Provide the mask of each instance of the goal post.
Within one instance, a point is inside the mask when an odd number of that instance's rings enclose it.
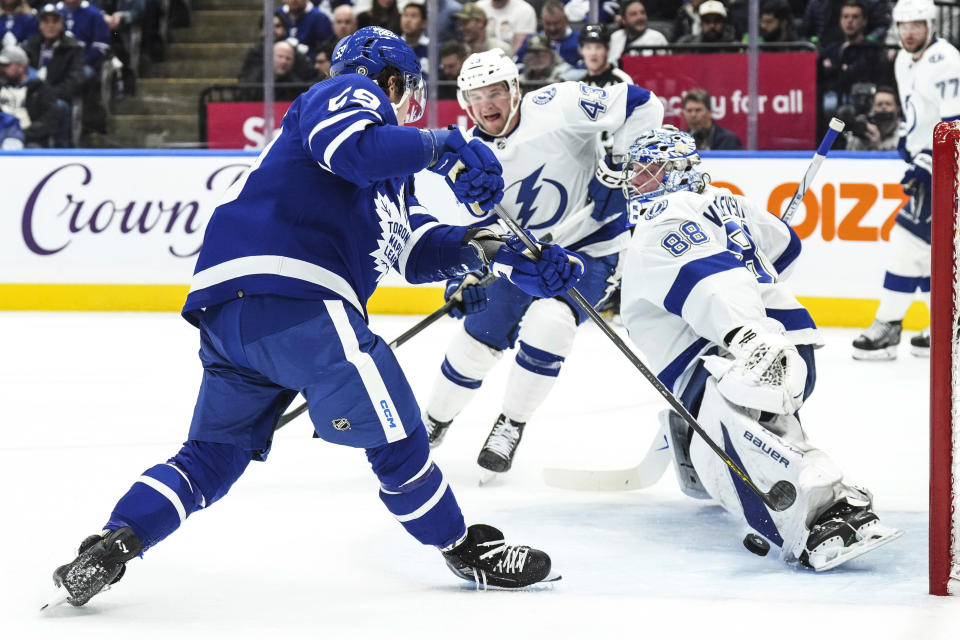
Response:
[[[931,286],[930,470],[929,541],[929,591],[936,595],[960,595],[960,511],[958,507],[960,468],[958,445],[960,441],[960,367],[960,283],[958,279],[958,260],[960,253],[957,218],[960,207],[960,122],[942,122],[935,127],[933,139]]]

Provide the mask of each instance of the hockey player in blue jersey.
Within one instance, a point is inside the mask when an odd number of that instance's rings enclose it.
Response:
[[[760,488],[786,479],[797,488],[796,502],[784,511],[770,511],[674,410],[661,412],[681,489],[691,497],[717,500],[734,518],[780,548],[780,559],[820,570],[830,569],[897,538],[902,532],[882,524],[874,513],[870,491],[854,485],[826,453],[809,444],[797,412],[813,391],[816,375],[814,349],[821,341],[815,323],[784,281],[801,250],[799,238],[787,224],[746,198],[709,184],[709,176],[698,171],[699,156],[691,134],[664,127],[639,137],[632,146],[623,181],[635,229],[623,268],[621,316],[630,336],[659,378],[696,418],[702,428]]]
[[[416,202],[412,174],[424,168],[455,178],[451,186],[458,199],[488,209],[503,196],[499,162],[479,141],[467,142],[457,130],[424,131],[396,125],[419,118],[423,110],[421,69],[417,58],[401,38],[379,27],[367,27],[338,42],[331,64],[332,78],[315,85],[291,104],[277,135],[240,179],[228,189],[208,224],[183,315],[200,329],[204,373],[186,445],[172,458],[145,471],[114,508],[102,532],[83,541],[78,558],[54,571],[61,598],[78,607],[122,576],[126,563],[170,535],[190,514],[221,499],[251,460],[266,460],[277,419],[298,392],[306,396],[317,435],[330,442],[364,449],[381,486],[380,499],[406,530],[421,543],[438,547],[453,573],[480,586],[521,587],[550,578],[550,558],[540,550],[505,544],[499,531],[488,525],[466,525],[457,502],[440,469],[431,461],[427,436],[414,395],[387,343],[368,329],[365,305],[380,279],[393,267],[413,283],[440,280],[486,265],[532,295],[553,296],[571,286],[583,272],[578,256],[546,243],[540,261],[523,254],[518,238],[502,238],[490,232],[439,224]]]

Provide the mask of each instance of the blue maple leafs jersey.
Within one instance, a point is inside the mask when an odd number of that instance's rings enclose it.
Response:
[[[361,75],[351,74],[324,80],[297,98],[282,120],[280,132],[242,176],[227,191],[208,223],[183,314],[194,323],[193,311],[246,295],[267,293],[291,297],[320,299],[341,298],[365,314],[366,302],[388,270],[394,266],[411,283],[445,279],[475,267],[461,245],[465,228],[438,224],[418,202],[413,193],[412,174],[425,167],[431,157],[417,129],[396,126],[396,115],[387,97],[373,81]]]

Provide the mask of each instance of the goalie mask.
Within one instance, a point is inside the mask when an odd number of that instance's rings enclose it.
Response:
[[[482,131],[488,135],[496,137],[506,135],[509,131],[511,123],[517,112],[520,102],[519,73],[516,64],[498,47],[490,50],[472,54],[464,61],[457,79],[459,104]],[[509,95],[509,109],[499,131],[492,131],[483,126],[483,118],[479,117],[476,108],[477,100],[471,100],[471,91],[498,84],[502,84]]]
[[[700,193],[709,181],[709,176],[694,168],[701,161],[693,138],[688,132],[682,132],[670,125],[665,125],[660,129],[652,130],[638,137],[630,147],[623,175],[623,192],[628,204],[629,221],[636,225],[651,201],[677,191],[692,191]]]
[[[340,40],[335,47],[330,66],[330,75],[335,76],[353,73],[366,76],[376,81],[384,70],[395,69],[402,74],[403,93],[398,103],[393,104],[395,112],[407,103],[406,123],[415,122],[422,117],[426,102],[420,60],[404,40],[392,32],[380,27],[371,26],[360,29],[353,34]]]

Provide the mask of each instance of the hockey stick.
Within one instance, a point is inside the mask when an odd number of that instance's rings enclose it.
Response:
[[[573,287],[566,292],[570,297],[591,319],[671,406],[744,483],[749,488],[769,507],[775,511],[782,511],[788,508],[795,502],[797,495],[796,486],[785,480],[777,481],[768,492],[764,492],[757,487],[747,475],[709,436],[698,423],[694,417],[676,398],[672,393],[638,357],[579,292]],[[519,237],[534,257],[540,258],[540,248],[508,214],[499,204],[495,204],[493,210],[510,231]],[[470,208],[479,217],[483,213],[475,202]],[[458,170],[455,166],[454,173]]]
[[[784,222],[788,224],[796,213],[803,198],[812,183],[815,176],[838,135],[845,128],[845,123],[837,118],[832,118],[826,133],[807,168],[797,189],[781,217]]]
[[[543,469],[543,478],[547,485],[559,488],[577,490],[610,491],[645,489],[654,485],[660,479],[670,462],[671,456],[665,428],[662,424],[643,459],[633,467],[622,469],[594,470],[547,467]]]
[[[459,301],[452,297],[442,306],[418,322],[388,344],[389,349],[393,350],[405,343],[448,313]],[[304,402],[294,409],[286,413],[279,418],[273,432],[275,432],[308,410],[308,404]],[[497,276],[488,273],[477,284],[484,287],[494,280]]]

